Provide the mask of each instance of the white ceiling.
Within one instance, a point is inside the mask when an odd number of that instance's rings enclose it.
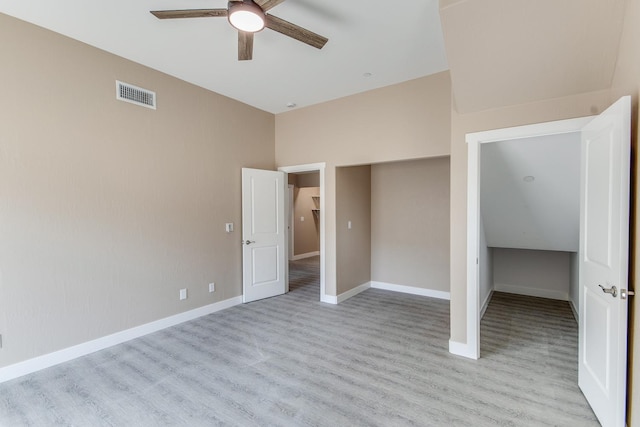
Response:
[[[481,210],[487,245],[494,247],[578,252],[579,240],[580,166],[580,132],[481,144]],[[534,176],[534,180],[530,183],[523,180],[527,176]]]
[[[286,103],[296,103],[298,108],[436,73],[447,69],[437,0],[402,0],[401,5],[394,2],[375,2],[360,0],[288,0],[272,9],[270,13],[327,37],[329,41],[321,51],[267,29],[255,35],[253,61],[237,61],[237,33],[224,18],[204,18],[159,20],[150,14],[149,10],[211,8],[226,8],[227,0],[114,0],[110,1],[72,0],[3,0],[0,4],[1,12],[38,25],[272,113],[287,111]],[[146,82],[129,82],[144,87]]]

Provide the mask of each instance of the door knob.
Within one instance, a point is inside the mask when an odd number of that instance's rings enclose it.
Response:
[[[617,295],[617,290],[616,286],[612,286],[611,288],[605,288],[605,287],[601,285],[597,285],[603,290],[604,293],[611,294],[614,299]]]
[[[632,290],[621,289],[620,292],[620,298],[623,299],[627,299],[627,296],[631,296],[635,295],[635,292]]]
[[[248,240],[244,240],[243,239],[242,244],[249,245],[253,243],[255,243],[255,241]]]

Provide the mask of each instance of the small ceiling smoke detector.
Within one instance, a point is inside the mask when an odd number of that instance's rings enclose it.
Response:
[[[363,72],[363,77],[367,78],[372,77],[373,74],[369,72],[365,72],[364,74]]]
[[[294,108],[298,105],[296,103],[292,102],[288,102],[286,105],[287,108]]]
[[[525,176],[523,179],[524,182],[530,183],[534,181],[535,179],[535,177],[533,176]]]

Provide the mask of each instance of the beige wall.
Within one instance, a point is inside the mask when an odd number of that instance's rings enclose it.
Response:
[[[314,172],[312,173],[298,173],[300,174],[292,173],[288,173],[288,183],[297,187],[320,187],[319,172]]]
[[[614,100],[625,95],[630,95],[635,99],[634,106],[637,106],[638,92],[640,85],[640,54],[638,53],[640,42],[640,0],[627,0],[624,15],[624,21],[615,71],[612,83],[612,93]]]
[[[299,255],[317,252],[320,250],[319,239],[319,215],[313,213],[312,209],[319,209],[319,199],[316,203],[312,196],[319,196],[319,187],[305,187],[303,188],[294,188],[294,255]]]
[[[0,323],[3,339],[0,367],[241,294],[240,167],[274,168],[274,116],[64,37],[0,14],[1,80],[6,83],[0,98],[1,133],[0,146]],[[156,111],[115,100],[115,79],[157,91],[158,105]],[[224,222],[236,222],[236,233],[225,233]],[[179,302],[179,288],[189,289],[189,299]],[[216,293],[208,294],[207,283],[216,281]]]
[[[372,224],[371,247],[371,280],[375,281],[449,292],[449,158],[445,157],[378,164],[371,166],[371,208]]]
[[[451,88],[448,72],[434,75],[309,107],[276,115],[276,162],[279,167],[320,162],[326,162],[325,174],[326,276],[326,292],[330,295],[336,295],[336,174],[335,167],[449,155],[450,141]]]
[[[311,173],[299,174],[297,176],[297,186],[301,188],[308,187],[320,187],[319,176],[319,172],[315,172]]]
[[[337,291],[338,295],[370,281],[371,277],[371,237],[372,233],[371,224],[371,166],[342,167],[336,168],[336,216],[337,226],[336,231],[337,277]],[[351,229],[347,226],[351,223]]]

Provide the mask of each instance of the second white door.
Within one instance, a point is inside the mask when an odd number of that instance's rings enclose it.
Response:
[[[583,128],[582,135],[582,153],[580,247],[579,385],[603,427],[621,427],[625,425],[627,354],[627,301],[624,296],[628,280],[630,142],[630,97],[623,97]]]

